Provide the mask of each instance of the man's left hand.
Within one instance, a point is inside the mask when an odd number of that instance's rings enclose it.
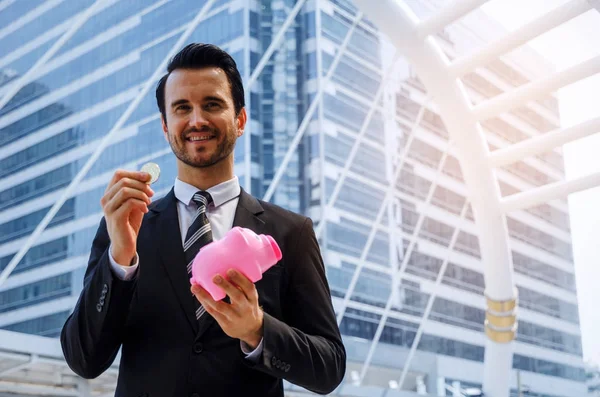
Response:
[[[223,289],[230,299],[231,304],[223,301],[215,301],[206,290],[194,284],[191,289],[192,292],[210,315],[217,321],[225,333],[230,337],[239,339],[253,349],[257,347],[263,337],[263,312],[258,303],[258,294],[255,286],[249,279],[234,269],[230,269],[227,273],[229,280],[217,275],[213,278],[213,282],[218,286]]]

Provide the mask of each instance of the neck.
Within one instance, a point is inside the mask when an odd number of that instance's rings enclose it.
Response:
[[[208,167],[199,168],[190,166],[178,160],[178,177],[181,181],[194,186],[201,190],[205,191],[212,187],[229,180],[234,177],[233,157],[231,156]]]

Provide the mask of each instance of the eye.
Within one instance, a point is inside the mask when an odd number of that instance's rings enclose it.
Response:
[[[205,106],[206,108],[210,110],[211,109],[216,109],[220,108],[220,104],[217,102],[208,102]]]
[[[176,112],[182,112],[186,111],[190,109],[190,106],[188,105],[178,105],[175,109]]]

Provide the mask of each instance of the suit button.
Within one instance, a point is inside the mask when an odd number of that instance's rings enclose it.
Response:
[[[291,366],[289,365],[291,364],[286,364],[284,370],[285,372],[289,372]]]
[[[99,302],[96,306],[97,311],[100,312],[102,311],[102,306]]]
[[[108,285],[106,284],[104,284],[102,289],[102,293],[105,294],[108,292]]]
[[[275,366],[276,366],[277,361],[276,357],[273,357],[271,361],[272,365]]]
[[[199,342],[194,344],[193,349],[194,353],[199,354],[203,351],[203,347],[202,343]]]

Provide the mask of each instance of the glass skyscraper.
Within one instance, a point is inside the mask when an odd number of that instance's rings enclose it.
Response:
[[[362,18],[349,0],[307,0],[253,85],[245,90],[250,124],[235,148],[235,171],[248,192],[313,218],[327,268],[327,274],[348,352],[348,370],[342,391],[367,386],[374,392],[396,387],[431,293],[437,294],[403,387],[409,390],[445,395],[445,388],[480,386],[483,372],[485,305],[483,275],[476,228],[469,208],[461,219],[467,195],[459,163],[450,150],[440,173],[436,171],[448,148],[448,132],[414,69],[400,57],[390,74],[391,50],[374,25]],[[202,0],[104,0],[94,14],[0,111],[0,272],[5,267],[138,94],[206,1]],[[138,169],[149,160],[159,164],[163,173],[153,188],[159,197],[169,191],[176,174],[174,157],[162,133],[153,90],[149,91],[83,180],[0,289],[0,328],[55,338],[78,298],[92,240],[102,214],[99,201],[115,168]],[[566,201],[558,201],[508,216],[520,307],[513,363],[535,396],[578,396],[586,392],[568,216]],[[90,0],[0,1],[0,98],[26,73],[95,1]],[[233,55],[246,84],[297,1],[291,0],[217,0],[187,41],[216,43]],[[482,123],[492,150],[559,127],[558,104],[553,96]],[[529,81],[539,66],[536,58],[497,60],[462,79],[474,103]],[[561,152],[554,151],[498,170],[500,189],[506,195],[565,178]],[[477,27],[466,20],[436,38],[451,59],[472,41],[483,40],[489,26],[479,20]],[[427,15],[438,1],[406,1],[421,16]],[[443,261],[449,261],[439,289],[432,289]],[[452,249],[448,249],[455,229],[461,230]],[[383,206],[387,191],[392,198]]]

